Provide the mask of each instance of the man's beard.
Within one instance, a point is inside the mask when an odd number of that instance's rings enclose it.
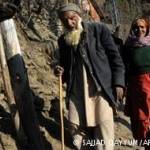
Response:
[[[64,38],[67,45],[76,47],[79,43],[81,35],[81,34],[83,30],[81,23],[81,19],[78,23],[77,29],[76,29],[72,31],[67,31],[65,34]]]

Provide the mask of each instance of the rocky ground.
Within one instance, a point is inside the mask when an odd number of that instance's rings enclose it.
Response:
[[[53,58],[54,56],[54,52],[57,48],[56,40],[61,31],[57,29],[59,29],[60,25],[58,20],[57,20],[55,7],[56,9],[58,6],[59,0],[57,2],[54,0],[49,1],[45,0],[41,1],[32,0],[30,1],[23,1],[21,6],[22,6],[21,12],[18,13],[14,18],[15,23],[20,44],[22,51],[22,56],[23,56],[28,73],[30,86],[32,91],[34,95],[34,102],[39,121],[44,143],[47,150],[61,150],[60,132],[59,101],[59,86],[58,79],[53,75],[53,71],[51,67],[54,62]],[[0,75],[0,150],[23,150],[18,145],[16,141],[16,137],[14,133],[14,130],[10,116],[9,109],[6,96],[4,94],[4,86]],[[133,139],[131,132],[130,123],[129,118],[125,117],[123,113],[123,106],[118,111],[118,115],[114,117],[115,123],[115,137],[116,141],[115,146],[115,150],[143,150],[143,148],[135,145],[131,142]],[[121,1],[118,0],[119,5],[119,9],[121,16],[121,31],[120,35],[124,40],[126,36],[132,19],[138,14],[143,12],[147,15],[149,11],[147,6],[150,5],[148,1],[133,0],[133,1],[128,0],[128,1],[123,0]],[[67,120],[64,116],[65,128],[65,144],[66,150],[70,150],[73,149],[71,138],[69,134],[67,124]],[[89,147],[84,147],[92,150],[93,146]],[[65,116],[67,116],[67,111],[65,111]],[[103,3],[107,4],[107,0]],[[103,7],[104,11],[107,7]],[[42,9],[40,8],[42,3]]]
[[[52,104],[50,109],[46,107],[47,108],[43,107],[42,109],[36,106],[37,110],[38,118],[40,121],[40,128],[43,135],[44,139],[45,146],[47,150],[60,150],[61,148],[60,133],[60,124],[59,115],[58,102],[57,100],[53,100]],[[118,110],[118,115],[114,118],[115,122],[115,150],[144,150],[144,148],[137,146],[132,136],[130,127],[130,123],[129,118],[125,117],[122,110]],[[10,114],[5,110],[9,110],[5,100],[2,98],[4,98],[2,94],[1,93],[0,110],[0,149],[3,150],[27,150],[23,147],[21,148],[16,145],[18,145],[15,140],[16,138],[13,131],[13,127],[11,123]],[[65,149],[68,150],[72,150],[74,149],[72,143],[71,138],[68,131],[66,118],[64,118],[65,124]],[[94,140],[89,140],[89,143],[83,148],[91,150],[93,150]],[[40,100],[42,100],[41,97]]]

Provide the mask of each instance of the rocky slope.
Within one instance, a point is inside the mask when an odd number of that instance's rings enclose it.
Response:
[[[41,130],[43,134],[43,140],[47,149],[60,150],[60,127],[58,99],[58,79],[54,76],[51,68],[51,64],[53,63],[54,52],[57,48],[57,39],[61,32],[61,28],[59,20],[57,18],[57,12],[58,7],[62,1],[57,0],[25,0],[27,1],[22,1],[21,6],[19,11],[14,18],[23,56],[28,72],[29,80],[31,88],[35,97],[35,101],[34,101],[40,123]],[[124,40],[128,33],[130,24],[133,19],[138,15],[144,14],[150,16],[150,2],[147,0],[116,0],[119,14],[119,19],[121,27],[120,33],[120,37]],[[10,118],[10,115],[7,103],[7,99],[4,95],[4,87],[0,75],[0,142],[0,149],[5,150],[15,150],[19,149],[15,140],[15,136],[13,132],[13,129]],[[120,109],[118,116],[115,118],[116,140],[127,141],[132,138],[129,119],[123,115],[122,108]],[[111,6],[108,0],[102,0],[104,1],[97,0],[101,5],[101,7],[106,17],[105,17],[104,21],[109,24],[112,23],[111,18]],[[143,148],[134,146],[128,142],[127,144],[123,143],[114,145],[116,150],[133,150],[136,148],[140,150]],[[73,149],[67,127],[67,122],[65,118],[65,132],[66,141],[65,139],[66,149]]]

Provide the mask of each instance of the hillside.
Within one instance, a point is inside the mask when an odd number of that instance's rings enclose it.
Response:
[[[14,19],[19,40],[28,74],[30,86],[33,92],[34,98],[34,102],[39,121],[44,143],[47,150],[53,149],[54,150],[59,150],[61,145],[60,138],[60,131],[59,108],[59,94],[58,96],[59,84],[58,79],[54,75],[51,66],[54,60],[54,51],[57,50],[57,37],[61,34],[62,30],[60,23],[57,17],[57,12],[59,5],[63,2],[60,0],[23,0],[20,7],[18,13],[14,17]],[[119,16],[120,30],[119,37],[125,40],[128,33],[131,22],[136,16],[141,15],[146,15],[150,16],[150,4],[149,0],[116,0],[117,4],[118,12]],[[4,94],[4,86],[0,75],[0,150],[13,150],[22,149],[26,150],[26,146],[18,147],[14,133],[6,97]],[[115,118],[116,140],[125,141],[121,144],[115,144],[115,150],[142,150],[142,147],[133,146],[129,141],[132,137],[130,129],[130,123],[129,119],[123,115],[123,107],[120,107],[119,114]],[[113,28],[111,18],[111,6],[108,0],[97,0],[101,8],[104,13],[105,18],[104,20],[113,32]],[[66,116],[67,116],[67,111],[65,108],[65,138],[66,150],[70,150],[73,149],[70,136],[68,132]],[[64,96],[65,98],[65,91]]]

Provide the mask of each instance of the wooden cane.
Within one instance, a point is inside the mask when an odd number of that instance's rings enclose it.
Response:
[[[60,74],[59,79],[59,92],[60,106],[60,114],[61,128],[61,150],[64,150],[64,126],[63,113],[63,104],[62,91],[62,77]]]

